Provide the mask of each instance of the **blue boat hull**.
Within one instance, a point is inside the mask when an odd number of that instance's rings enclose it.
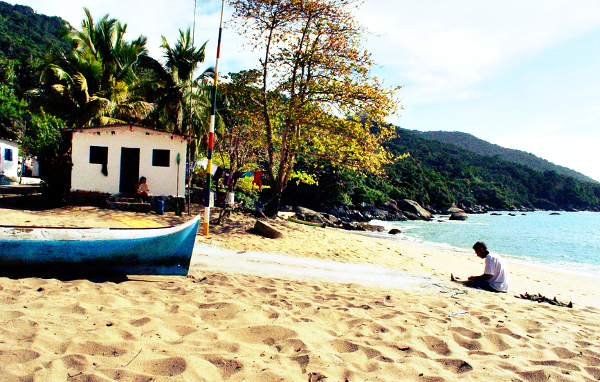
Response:
[[[199,222],[199,215],[191,221],[176,227],[148,229],[77,229],[55,228],[13,227],[0,227],[0,273],[5,274],[32,275],[58,275],[99,276],[109,275],[113,276],[136,275],[187,275]]]

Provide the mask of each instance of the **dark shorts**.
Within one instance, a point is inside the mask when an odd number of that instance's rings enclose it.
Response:
[[[465,283],[466,286],[474,288],[497,293],[502,293],[499,291],[494,289],[487,280],[470,280],[466,282]]]

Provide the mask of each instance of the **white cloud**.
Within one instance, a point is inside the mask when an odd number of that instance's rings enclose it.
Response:
[[[600,25],[600,2],[580,0],[572,1],[442,1],[368,0],[357,14],[358,20],[376,35],[369,36],[368,47],[385,73],[397,83],[406,85],[405,94],[410,94],[410,102],[416,104],[456,98],[457,91],[471,91],[477,84],[502,70],[515,64],[521,57],[532,54],[560,41],[568,39]]]

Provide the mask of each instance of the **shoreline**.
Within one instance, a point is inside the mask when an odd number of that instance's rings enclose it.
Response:
[[[396,222],[372,221],[371,224],[381,225],[387,229],[396,228],[402,231],[400,235],[390,237],[384,233],[368,233],[366,234],[391,240],[402,240],[416,245],[431,246],[441,250],[448,250],[472,255],[471,245],[481,237],[494,248],[490,251],[501,256],[512,263],[530,266],[556,272],[564,272],[573,275],[600,278],[600,263],[594,253],[600,252],[600,242],[594,232],[600,233],[597,229],[585,229],[585,224],[591,224],[593,228],[599,221],[600,213],[596,213],[594,218],[569,218],[565,220],[558,217],[560,223],[553,223],[555,218],[545,219],[549,211],[537,211],[521,218],[509,217],[515,224],[509,223],[501,217],[489,216],[477,218],[483,214],[469,214],[473,217],[464,222],[448,222],[446,216],[432,218],[437,222],[417,222],[406,221]],[[575,229],[575,233],[582,235],[583,243],[576,243],[572,240],[556,239],[546,234],[532,233],[522,235],[519,230],[533,230],[539,224],[560,236],[569,237],[570,230],[564,227],[583,227]],[[422,240],[423,236],[440,240],[439,242]],[[458,237],[471,238],[472,242],[467,243]],[[505,217],[511,211],[501,211]],[[586,215],[595,213],[584,211],[579,211]],[[459,227],[466,223],[466,231]],[[587,232],[587,237],[583,237],[583,232]],[[444,223],[436,227],[436,223]],[[495,229],[498,221],[499,228]],[[431,223],[433,227],[426,227]],[[577,212],[568,212],[573,215]],[[552,256],[543,256],[547,253]]]
[[[570,268],[570,264],[567,265],[568,269],[562,269],[558,266],[553,266],[552,263],[546,263],[540,260],[524,258],[518,255],[505,254],[492,251],[491,252],[501,255],[509,264],[514,264],[518,266],[525,266],[554,272],[563,273],[575,276],[580,276],[600,279],[600,270],[587,272],[582,270],[578,270]],[[405,236],[401,239],[387,238],[383,235],[379,236],[366,232],[358,232],[348,231],[357,234],[377,238],[384,240],[389,240],[425,248],[432,248],[438,250],[446,250],[468,257],[472,255],[472,250],[451,245],[447,243],[441,243],[417,241],[411,241],[409,237]],[[588,263],[571,263],[580,267],[585,267]]]

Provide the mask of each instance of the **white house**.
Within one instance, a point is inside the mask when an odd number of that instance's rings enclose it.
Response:
[[[19,166],[18,161],[18,143],[10,140],[0,139],[0,174],[6,177],[10,177],[16,180],[18,176],[18,170]]]
[[[146,177],[151,195],[184,197],[185,193],[185,176],[187,139],[183,136],[134,125],[114,125],[108,126],[77,128],[71,129],[71,157],[73,164],[71,178],[71,191],[90,191],[115,194],[120,193],[133,193],[140,177]]]

